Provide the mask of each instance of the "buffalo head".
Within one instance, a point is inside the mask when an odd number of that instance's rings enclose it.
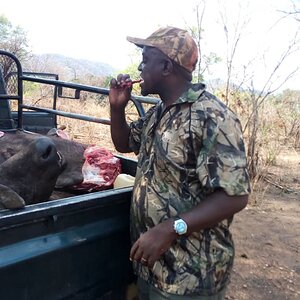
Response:
[[[9,157],[3,162],[0,165],[0,207],[9,208],[19,208],[27,204],[42,202],[48,200],[55,186],[58,177],[61,173],[63,169],[62,159],[53,141],[47,137],[36,137],[14,154]]]

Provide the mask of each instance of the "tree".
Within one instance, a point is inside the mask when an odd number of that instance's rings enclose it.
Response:
[[[239,1],[227,3],[218,0],[219,18],[215,20],[214,35],[218,42],[219,57],[218,62],[218,74],[225,74],[219,82],[219,91],[214,91],[231,109],[235,110],[241,120],[246,143],[248,163],[251,179],[260,176],[261,164],[264,160],[264,150],[263,143],[267,141],[266,134],[268,130],[269,122],[265,120],[264,110],[271,102],[275,95],[284,85],[291,78],[300,70],[300,66],[296,63],[300,48],[299,31],[298,26],[290,27],[285,37],[290,37],[289,41],[280,41],[281,48],[276,45],[267,45],[265,39],[261,39],[264,43],[258,44],[257,38],[250,42],[251,32],[250,26],[253,18],[250,13],[251,9],[251,2],[241,5]],[[206,24],[204,16],[209,10],[211,2],[204,0],[199,0],[199,4],[196,8],[196,26],[188,26],[199,47],[201,55],[198,66],[198,79],[205,77],[208,69],[204,64],[202,35]],[[269,35],[280,30],[279,26],[285,25],[289,18],[281,18],[279,16],[265,34]],[[295,133],[298,125],[293,114],[289,116],[294,118],[285,124],[288,128],[287,136],[291,130]],[[294,5],[292,10],[285,14],[296,18],[296,22],[299,15],[299,10]],[[282,49],[274,54],[270,49]],[[223,33],[223,38],[217,35],[217,31]],[[257,54],[253,51],[257,46]],[[247,46],[243,51],[242,45]]]
[[[198,61],[195,72],[196,75],[193,80],[199,83],[200,82],[204,81],[204,75],[208,70],[210,66],[219,62],[221,58],[217,56],[215,52],[211,52],[207,53],[202,45],[202,34],[204,30],[203,27],[204,18],[206,7],[206,0],[201,0],[199,4],[194,8],[196,15],[196,26],[190,26],[186,21],[186,26],[189,32],[196,42],[199,52],[199,56]]]
[[[27,33],[21,27],[12,25],[12,24],[5,16],[1,15],[0,18],[0,49],[11,52],[13,54],[18,57],[19,60],[21,61],[28,57],[29,52],[28,48],[28,44]]]
[[[232,89],[236,91],[239,90],[245,79],[245,76],[241,76],[241,82],[233,84],[233,80],[234,76],[233,71],[234,71],[236,55],[245,29],[249,23],[249,17],[243,16],[241,7],[239,4],[237,18],[231,22],[231,29],[230,27],[228,19],[225,8],[220,11],[221,24],[224,32],[226,44],[226,74],[227,74],[225,90],[224,95],[224,100],[227,106],[229,103],[229,99],[230,95]]]
[[[294,18],[297,22],[300,22],[300,8],[299,3],[294,2],[296,1],[291,1],[291,6],[292,6],[290,10],[286,11],[287,10],[283,11],[281,9],[281,12],[285,15],[281,18],[291,17],[290,16]],[[298,3],[298,7],[297,5]]]
[[[299,141],[300,135],[300,91],[292,90],[288,89],[283,91],[283,92],[276,96],[275,101],[276,101],[274,106],[276,110],[276,112],[282,131],[280,134],[283,138],[285,143],[291,142],[292,145],[296,148],[300,147]]]
[[[234,58],[239,49],[239,43],[248,23],[248,16],[243,20],[238,19],[234,24],[230,32],[226,17],[226,9],[222,9],[221,16],[224,30],[227,49],[231,49],[227,54],[226,64],[227,72],[227,78],[224,99],[228,106],[237,105],[236,101],[240,99],[241,90],[243,93],[244,100],[247,104],[247,112],[246,117],[243,123],[243,131],[246,137],[248,163],[251,179],[259,175],[259,164],[262,160],[261,153],[261,147],[262,143],[259,139],[264,129],[262,125],[264,103],[270,101],[272,95],[276,92],[291,78],[299,71],[300,67],[296,64],[285,68],[288,60],[294,55],[299,52],[300,47],[299,32],[297,28],[294,35],[286,46],[282,53],[271,61],[266,62],[265,59],[270,56],[267,51],[262,55],[261,64],[268,65],[268,70],[264,79],[260,80],[260,87],[256,86],[257,82],[255,76],[257,72],[257,66],[253,66],[254,60],[245,61],[243,72],[240,72],[236,78],[232,78],[232,71],[236,65]],[[231,32],[232,37],[231,41],[228,37]],[[275,25],[270,28],[275,30]],[[241,16],[238,13],[238,18]]]
[[[0,49],[10,52],[16,56],[17,56],[20,61],[24,61],[28,56],[29,52],[28,51],[28,45],[26,32],[22,28],[18,26],[13,26],[5,16],[0,15]],[[16,67],[12,59],[3,56],[1,61],[3,78],[6,82],[8,80],[7,75],[12,72],[16,72]],[[6,83],[9,86],[10,92],[15,93],[16,79],[15,77],[10,77],[10,84]]]

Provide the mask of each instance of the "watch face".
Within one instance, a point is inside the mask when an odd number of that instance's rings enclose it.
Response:
[[[180,220],[175,221],[174,226],[174,228],[177,234],[178,233],[180,235],[185,234],[187,231],[187,225],[184,220],[180,219]]]

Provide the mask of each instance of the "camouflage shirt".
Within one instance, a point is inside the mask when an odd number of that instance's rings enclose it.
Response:
[[[193,208],[217,189],[222,189],[229,195],[244,195],[250,192],[244,145],[239,120],[222,102],[204,89],[204,85],[198,84],[193,86],[186,92],[171,106],[165,109],[161,102],[150,109],[144,117],[135,122],[131,123],[130,146],[139,156],[131,209],[131,231],[133,242],[139,238],[140,234],[145,232],[150,228],[167,219],[178,215]],[[134,268],[137,275],[156,287],[168,293],[182,295],[210,295],[216,293],[226,286],[233,263],[234,255],[234,247],[229,228],[232,219],[221,222],[213,228],[192,233],[189,237],[180,237],[170,249],[161,256],[160,260],[156,262],[152,270],[138,263],[134,263]]]

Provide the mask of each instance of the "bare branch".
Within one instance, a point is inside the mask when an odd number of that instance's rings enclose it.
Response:
[[[194,29],[185,22],[187,27],[192,34],[195,40],[200,53],[198,60],[197,66],[197,70],[198,74],[197,76],[198,84],[201,80],[202,75],[207,68],[207,66],[206,65],[204,69],[202,69],[202,56],[203,58],[202,51],[202,38],[203,24],[204,16],[206,8],[206,0],[202,0],[201,11],[200,10],[200,4],[196,5],[195,9],[196,13],[196,30]]]
[[[259,97],[263,94],[264,94],[267,89],[268,85],[269,87],[268,93],[269,92],[272,85],[272,80],[275,75],[283,64],[284,62],[290,55],[299,50],[299,41],[297,37],[298,36],[298,32],[297,31],[293,40],[286,50],[281,56],[279,60],[275,66],[273,70],[266,81],[264,86],[261,90]],[[299,70],[298,66],[296,69],[286,76],[285,82],[294,74]],[[282,86],[284,82],[283,83],[273,90],[272,92],[276,91],[280,87]]]
[[[227,53],[226,56],[227,72],[227,76],[225,92],[225,103],[228,104],[229,100],[230,85],[232,78],[232,73],[234,65],[234,61],[238,47],[240,41],[242,37],[242,34],[249,22],[249,17],[242,20],[241,11],[241,7],[239,7],[239,11],[237,20],[234,25],[234,31],[232,41],[230,39],[230,32],[229,25],[227,19],[226,13],[226,9],[220,10],[220,15],[222,23],[226,41],[226,49]]]

